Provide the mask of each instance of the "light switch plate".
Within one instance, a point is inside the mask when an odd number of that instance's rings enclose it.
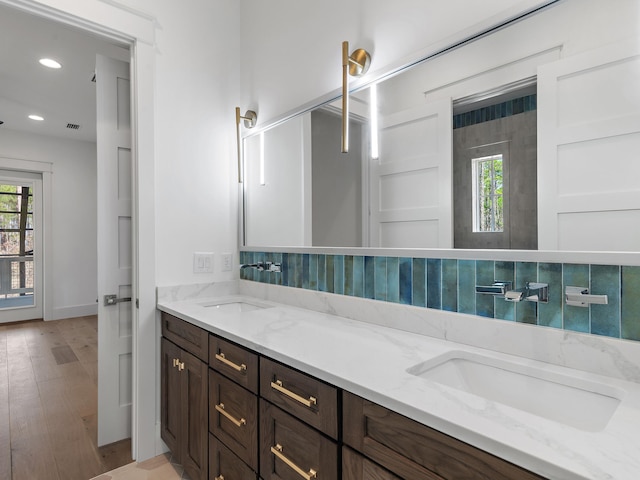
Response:
[[[225,272],[232,271],[233,267],[233,254],[229,253],[223,253],[221,256],[221,264],[222,264],[221,268],[223,272]]]
[[[214,269],[214,253],[206,252],[195,252],[193,256],[193,273],[213,273]]]

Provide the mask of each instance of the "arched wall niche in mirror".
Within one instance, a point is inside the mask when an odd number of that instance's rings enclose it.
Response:
[[[339,144],[321,121],[339,110],[339,100],[316,107],[244,139],[244,247],[453,248],[456,244],[455,226],[460,223],[471,239],[460,245],[465,248],[507,248],[576,251],[637,251],[640,244],[640,162],[636,161],[640,145],[640,50],[637,1],[565,0],[552,5],[507,26],[428,59],[376,83],[377,105],[371,106],[373,84],[351,94],[352,131],[359,131],[359,150],[341,157]],[[490,237],[494,233],[474,232],[473,216],[501,217],[518,231],[531,230],[525,243],[501,242],[475,243],[474,236]],[[499,166],[490,189],[483,193],[477,176],[473,178],[471,162],[492,155],[490,145],[500,145],[504,168]],[[513,121],[534,129],[522,138],[501,137],[496,125]],[[471,127],[488,129],[490,133],[466,147],[458,145],[459,132]],[[473,211],[474,194],[478,205],[491,196],[493,204],[502,203],[502,212]],[[494,200],[505,188],[513,196],[527,189],[534,197]],[[471,149],[478,155],[464,155],[465,168],[454,169],[454,156]],[[379,156],[372,155],[371,144],[377,137]],[[371,129],[373,115],[377,115],[378,130]],[[466,215],[454,213],[461,207]]]

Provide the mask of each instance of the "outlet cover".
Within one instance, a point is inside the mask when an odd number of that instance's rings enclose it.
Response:
[[[221,260],[222,266],[222,271],[225,272],[232,271],[233,267],[233,254],[229,253],[225,253],[221,255],[222,261]]]
[[[213,273],[214,269],[214,253],[204,252],[195,252],[193,256],[193,273]]]

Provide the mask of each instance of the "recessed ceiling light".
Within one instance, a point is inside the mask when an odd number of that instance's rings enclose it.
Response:
[[[63,66],[60,63],[55,60],[48,58],[43,58],[39,60],[40,64],[49,68],[55,69],[59,69]]]
[[[43,117],[38,115],[33,114],[28,116],[29,119],[37,121],[43,121],[44,119]]]

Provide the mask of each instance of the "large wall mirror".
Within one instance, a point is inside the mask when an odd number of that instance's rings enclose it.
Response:
[[[351,94],[350,153],[340,154],[340,100],[324,104],[244,138],[243,232],[246,247],[285,247],[456,248],[601,251],[639,251],[640,239],[640,43],[638,23],[640,13],[637,1],[589,2],[589,9],[579,0],[568,0],[554,4],[506,26],[416,64]]]

